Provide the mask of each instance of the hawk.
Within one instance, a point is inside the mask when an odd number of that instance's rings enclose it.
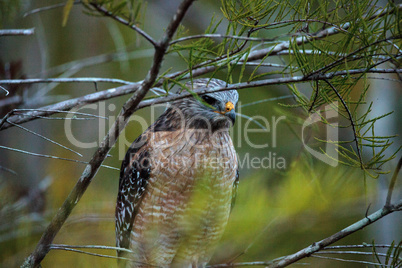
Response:
[[[235,109],[238,99],[238,93],[234,90],[227,91],[209,93],[199,96],[193,96],[172,102],[161,116],[141,135],[133,143],[127,152],[121,168],[115,218],[117,247],[130,249],[131,253],[122,250],[118,251],[118,256],[127,258],[129,261],[119,261],[126,267],[203,267],[209,262],[215,246],[223,234],[233,205],[239,180],[237,156],[228,130],[235,123]],[[226,86],[226,82],[216,79],[197,79],[187,85],[191,89],[209,87]]]

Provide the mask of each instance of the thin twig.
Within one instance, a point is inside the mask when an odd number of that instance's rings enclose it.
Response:
[[[115,250],[124,251],[129,253],[133,253],[133,251],[129,249],[125,248],[116,247],[112,246],[96,245],[75,245],[57,244],[53,244],[50,246],[55,247],[73,248],[78,249],[82,248],[99,249],[104,249]]]
[[[285,41],[281,43],[264,49],[256,51],[251,52],[247,57],[242,59],[244,60],[251,61],[263,58],[268,54],[270,55],[274,55],[281,51],[290,49],[290,41]],[[341,31],[336,27],[332,27],[325,29],[314,34],[314,36],[308,36],[310,37],[303,36],[296,39],[292,42],[298,45],[308,42],[314,39],[315,40],[321,39],[333,35],[337,34]],[[387,14],[391,14],[397,10],[402,10],[402,4],[398,4],[393,8],[388,8],[375,13],[367,19],[371,20],[372,19],[381,17]],[[343,30],[348,30],[353,23],[347,22],[340,26]]]
[[[401,157],[398,162],[397,166],[396,167],[390,183],[387,195],[385,206],[388,207],[391,205],[392,194],[394,189],[397,178],[400,170],[401,170],[402,164],[402,157]]]
[[[53,9],[63,7],[67,4],[65,3],[58,3],[60,4],[56,4],[44,7],[34,9],[25,13],[24,13],[23,17],[44,11]],[[73,4],[79,4],[82,2],[79,0],[75,0]]]
[[[0,84],[24,84],[45,83],[96,83],[100,82],[113,83],[125,84],[126,85],[134,84],[135,83],[119,79],[105,78],[49,78],[41,79],[37,78],[39,79],[16,79],[0,80]]]
[[[29,29],[4,29],[0,30],[0,36],[26,36],[33,35],[35,31],[35,29],[33,28]]]
[[[13,124],[15,126],[25,131],[41,138],[54,144],[63,148],[76,154],[81,157],[83,157],[83,155],[61,144],[46,137],[40,134],[26,128],[17,124],[12,123],[7,120],[7,123]]]
[[[98,257],[111,258],[120,260],[124,260],[133,262],[141,265],[145,265],[147,267],[157,267],[162,268],[162,267],[154,265],[147,263],[136,261],[130,258],[121,257],[108,255],[95,253],[85,251],[76,249],[77,248],[99,248],[101,247],[91,246],[87,247],[83,246],[74,246],[64,245],[52,244],[49,249],[58,250],[62,250],[75,252]],[[103,247],[104,249],[111,248],[113,247]],[[115,249],[123,250],[124,249],[118,248]],[[125,248],[124,252],[125,251],[127,251]],[[130,251],[128,251],[128,252],[132,252]]]
[[[5,122],[9,122],[7,123],[11,125],[11,123],[12,123],[16,124],[17,123],[10,119],[10,123],[8,119],[9,118],[14,115],[14,117],[21,118],[25,116],[29,117],[33,116],[37,118],[46,118],[43,116],[59,113],[65,113],[79,115],[87,116],[97,118],[103,119],[107,120],[108,118],[91,114],[79,112],[66,111],[58,109],[45,109],[45,107],[44,107],[40,109],[14,109],[8,112],[0,121],[0,131]],[[27,112],[30,114],[17,114],[21,112]],[[36,115],[32,115],[32,113],[36,113],[40,113]],[[21,122],[16,122],[19,123]]]
[[[40,154],[23,150],[18,149],[9,147],[3,146],[0,145],[0,149],[4,149],[29,155],[34,156],[46,158],[62,160],[67,161],[84,164],[89,164],[89,162],[78,160],[60,157],[55,156],[51,155]],[[101,165],[102,167],[110,169],[119,171],[121,169],[113,167],[105,165]]]
[[[6,96],[10,95],[9,94],[9,91],[5,88],[1,86],[0,85],[0,89],[4,90],[6,93],[5,97]]]
[[[271,266],[268,267],[275,268],[284,267],[296,262],[299,260],[309,256],[314,253],[319,251],[328,246],[353,233],[373,223],[391,213],[402,210],[402,200],[394,205],[389,207],[385,207],[360,220],[340,231],[318,242],[316,242],[309,246],[293,254],[287,256],[282,259]]]
[[[297,19],[293,20],[287,20],[275,22],[273,22],[267,25],[254,28],[253,31],[257,31],[263,29],[270,28],[268,27],[276,26],[282,24],[286,24],[302,22],[317,22],[322,24],[329,25],[341,31],[349,34],[349,32],[342,28],[342,27],[332,23],[325,21],[314,19]]]
[[[261,100],[249,103],[243,104],[237,107],[239,108],[243,108],[249,106],[254,106],[254,105],[266,102],[274,101],[283,99],[294,98],[294,95],[285,95],[287,96],[283,96],[271,98]]]
[[[309,113],[311,113],[312,109],[313,109],[316,102],[318,98],[319,92],[319,82],[318,80],[314,81],[316,82],[316,87],[314,91],[315,91],[315,93],[314,98],[308,110]]]
[[[321,254],[319,255],[326,254],[347,254],[362,255],[366,255],[372,256],[373,254],[372,252],[356,251],[320,251],[313,254]],[[377,252],[378,256],[382,256],[384,257],[388,255],[384,253],[378,253]],[[392,254],[390,257],[393,258]]]
[[[392,267],[392,265],[383,265],[378,263],[363,261],[355,260],[351,260],[339,258],[325,256],[315,255],[317,254],[312,254],[311,257],[326,259],[334,260],[338,261],[347,262],[356,263],[367,264],[377,266],[379,266],[384,267],[382,266],[388,267]]]
[[[392,246],[388,244],[363,244],[361,245],[347,245],[329,246],[322,249],[323,250],[336,249],[340,249],[357,248],[373,248],[371,247],[380,248],[388,248]]]
[[[126,52],[126,50],[103,54],[99,55],[78,60],[71,61],[51,68],[47,70],[36,75],[37,76],[54,76],[61,73],[71,70],[77,71],[87,67],[109,62],[116,61],[120,60],[123,55],[125,59],[135,59],[148,57],[152,57],[155,49],[149,48],[151,49],[134,50],[136,51]]]
[[[15,171],[5,167],[1,166],[0,165],[0,170],[3,170],[10,173],[14,175],[18,175],[19,174],[15,172]]]
[[[94,253],[80,250],[72,248],[64,247],[53,245],[51,245],[50,248],[52,250],[61,250],[70,251],[78,253],[80,253],[93,256],[100,257],[108,258],[125,260],[129,261],[131,259],[127,258],[114,256],[102,254]]]
[[[384,42],[395,39],[401,39],[402,35],[397,35],[399,36],[393,36],[375,41],[362,47],[360,47],[352,52],[334,61],[329,64],[318,69],[314,71],[309,74],[310,76],[314,76],[320,73],[326,72],[327,71],[335,67],[340,64],[344,63],[347,58],[353,57],[353,60],[357,60],[361,58],[363,58],[363,56],[359,57],[354,56],[363,51],[371,46]],[[376,63],[372,68],[373,68],[378,65],[387,61],[389,61],[393,58],[385,58],[381,61]]]
[[[359,136],[356,131],[356,125],[353,118],[348,106],[341,95],[340,95],[338,91],[332,84],[329,80],[325,79],[323,80],[330,86],[341,102],[344,107],[345,111],[347,112],[352,129],[354,137],[353,141],[354,140],[358,156],[360,164],[361,169],[364,169],[364,166],[361,152],[360,147],[358,140],[358,136]]]
[[[114,14],[105,8],[98,4],[94,3],[90,3],[90,5],[96,9],[99,12],[105,15],[106,16],[110,17],[119,22],[129,27],[134,30],[139,34],[142,36],[156,48],[158,45],[157,43],[151,36],[141,29],[134,24],[129,22],[122,18]]]
[[[194,66],[191,70],[187,69],[186,70],[177,72],[170,75],[170,79],[175,79],[173,78],[182,77],[183,79],[183,75],[187,74],[186,78],[190,72],[191,74],[190,78],[191,77],[195,77],[195,76],[203,74],[205,72],[211,72],[215,70],[220,66],[224,66],[228,64],[224,62],[222,63],[223,60],[234,55],[243,50],[243,49],[246,45],[248,42],[248,40],[245,40],[242,44],[232,51],[228,53],[210,60],[207,60],[201,63]],[[250,29],[247,34],[247,37],[250,37],[252,33],[252,29]],[[258,20],[256,20],[254,24],[255,27],[258,23]],[[210,64],[214,64],[213,66],[209,66],[207,65],[212,65]],[[235,60],[234,65],[236,62]]]
[[[225,35],[219,34],[200,34],[198,35],[188,36],[180,38],[171,42],[170,45],[194,39],[207,38],[223,38],[241,40],[249,41],[266,42],[272,42],[277,40],[278,38],[277,37],[273,38],[263,38],[244,36]],[[298,37],[301,34],[297,34]]]
[[[267,130],[265,126],[264,126],[256,120],[251,117],[244,114],[238,113],[236,111],[236,116],[238,116],[246,119],[252,121],[250,122],[254,122],[257,125],[264,130]]]

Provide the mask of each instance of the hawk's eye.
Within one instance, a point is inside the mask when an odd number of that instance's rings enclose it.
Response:
[[[216,99],[212,98],[212,97],[205,95],[203,95],[202,98],[204,101],[210,105],[214,105],[216,103]]]

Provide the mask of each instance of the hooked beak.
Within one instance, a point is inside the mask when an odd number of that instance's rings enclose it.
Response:
[[[229,101],[225,105],[225,110],[223,111],[215,111],[213,112],[218,113],[227,116],[231,121],[233,126],[235,122],[235,119],[236,115],[234,107],[235,109],[235,107],[233,103]]]

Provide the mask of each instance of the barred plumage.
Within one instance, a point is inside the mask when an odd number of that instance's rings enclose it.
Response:
[[[116,210],[116,243],[118,247],[131,249],[133,253],[128,255],[122,251],[118,252],[119,256],[128,257],[132,260],[123,264],[132,267],[169,266],[188,267],[204,266],[211,258],[214,247],[222,235],[232,208],[238,181],[238,167],[236,153],[229,135],[229,128],[234,122],[234,108],[238,100],[238,95],[235,90],[205,94],[202,97],[212,108],[192,97],[176,101],[138,138],[134,142],[128,151],[122,164]],[[192,88],[223,86],[224,82],[217,79],[198,79],[193,81]]]

